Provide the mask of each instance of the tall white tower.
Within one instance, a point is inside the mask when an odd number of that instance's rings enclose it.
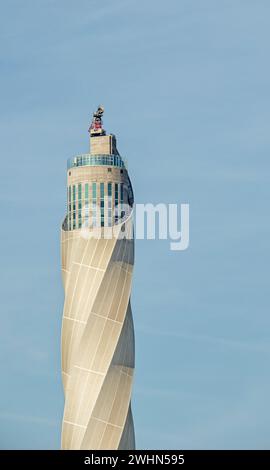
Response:
[[[67,179],[67,214],[61,229],[62,274],[65,293],[62,328],[62,373],[65,397],[65,404],[62,429],[62,449],[135,449],[135,440],[133,422],[130,403],[134,366],[134,334],[130,298],[131,286],[134,258],[134,247],[132,217],[133,191],[125,164],[117,150],[115,136],[111,134],[107,136],[102,124],[103,107],[99,107],[94,114],[90,130],[90,153],[77,156],[68,160]]]

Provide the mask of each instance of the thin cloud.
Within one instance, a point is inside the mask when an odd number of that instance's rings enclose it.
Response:
[[[244,350],[265,353],[270,353],[269,343],[265,343],[260,341],[260,343],[250,341],[234,340],[228,338],[211,336],[207,335],[197,334],[191,334],[187,332],[183,332],[160,330],[154,329],[147,327],[137,325],[137,331],[147,335],[161,336],[166,337],[176,338],[193,341],[199,341],[206,342],[210,343],[214,345],[222,345],[228,347]]]
[[[58,421],[49,419],[44,417],[27,415],[23,415],[15,413],[9,412],[0,412],[0,420],[5,420],[19,422],[31,423],[36,424],[45,425],[53,427],[55,427],[59,426],[59,422]]]

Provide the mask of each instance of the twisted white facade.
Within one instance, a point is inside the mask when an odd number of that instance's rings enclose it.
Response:
[[[83,156],[75,157],[68,166],[68,212],[61,231],[62,272],[65,295],[62,329],[62,370],[65,398],[65,403],[62,430],[62,448],[94,450],[103,449],[135,449],[135,440],[133,422],[130,403],[134,366],[134,333],[130,299],[134,252],[132,217],[133,194],[127,171],[123,162],[117,151],[115,138],[102,132],[91,136],[91,153]],[[109,230],[114,232],[113,236],[104,235]],[[124,211],[124,206],[131,209]]]

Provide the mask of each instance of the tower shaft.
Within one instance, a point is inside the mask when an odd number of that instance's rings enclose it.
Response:
[[[130,298],[134,256],[134,247],[132,218],[133,192],[126,167],[116,148],[116,138],[112,135],[105,135],[102,127],[100,133],[95,128],[95,134],[90,133],[91,149],[89,154],[80,155],[68,160],[68,190],[67,213],[61,233],[62,273],[65,295],[62,328],[62,373],[65,397],[65,403],[62,430],[62,449],[135,449],[135,440],[133,422],[130,402],[134,367],[134,333]],[[106,230],[111,232],[111,236],[105,235]]]

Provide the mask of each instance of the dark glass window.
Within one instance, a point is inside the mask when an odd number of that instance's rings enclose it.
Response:
[[[114,190],[114,205],[115,207],[114,212],[115,214],[114,219],[116,223],[118,220],[118,212],[119,196],[119,187],[118,183],[115,183]]]
[[[118,191],[118,183],[115,183],[115,206],[118,206],[118,200],[119,196]]]
[[[104,199],[104,183],[100,183],[100,198],[103,199]]]
[[[92,221],[93,227],[96,227],[97,223],[96,203],[96,195],[97,197],[96,188],[96,183],[92,183]]]
[[[110,181],[108,184],[108,197],[111,197],[112,195],[112,184]]]
[[[92,186],[92,197],[94,201],[96,198],[96,183],[93,183]]]

